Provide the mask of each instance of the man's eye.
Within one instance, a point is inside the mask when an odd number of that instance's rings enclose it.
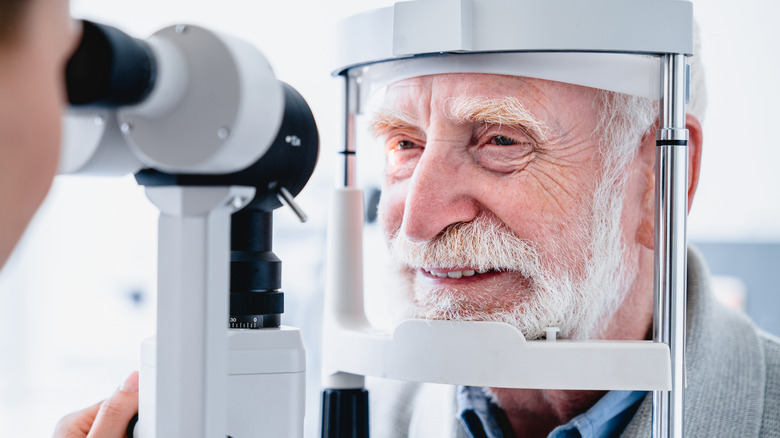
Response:
[[[493,136],[491,140],[491,144],[502,146],[516,145],[518,142],[511,138],[500,135],[495,135],[497,136]]]
[[[416,146],[414,142],[406,140],[401,140],[397,142],[396,147],[397,150],[407,150],[415,148]]]

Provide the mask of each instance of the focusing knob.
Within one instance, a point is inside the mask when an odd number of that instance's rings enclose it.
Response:
[[[230,311],[229,328],[235,328],[258,329],[260,328],[277,327],[280,325],[280,316],[284,311],[284,294],[278,291],[257,293],[256,292],[238,293],[230,293]]]

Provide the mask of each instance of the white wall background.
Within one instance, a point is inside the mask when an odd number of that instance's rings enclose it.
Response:
[[[140,340],[154,332],[156,213],[132,179],[94,179],[69,177],[57,180],[50,196],[11,261],[0,276],[0,437],[48,437],[60,416],[106,397],[138,364]],[[166,25],[182,22],[199,24],[248,39],[265,53],[279,77],[294,86],[311,104],[320,129],[322,153],[314,178],[298,199],[312,218],[305,226],[297,223],[290,212],[280,210],[276,215],[276,253],[285,261],[283,284],[288,304],[285,322],[311,328],[303,334],[313,356],[317,354],[317,326],[321,287],[321,260],[328,188],[333,178],[334,158],[339,136],[340,83],[330,76],[334,51],[333,32],[338,18],[385,4],[389,1],[340,1],[292,0],[272,2],[241,0],[137,0],[129,3],[105,0],[72,0],[73,15],[113,24],[141,38]],[[705,42],[702,57],[707,70],[710,106],[705,124],[705,149],[701,183],[690,219],[690,237],[699,240],[740,240],[780,242],[780,172],[774,172],[780,159],[774,127],[780,113],[775,106],[780,99],[780,67],[774,55],[780,31],[773,21],[780,11],[778,3],[759,1],[697,0],[695,6]],[[316,399],[311,401],[307,415],[308,437],[317,435]],[[315,384],[320,370],[310,369],[311,383]]]
[[[780,110],[777,105],[780,97],[780,62],[776,55],[780,32],[772,17],[777,17],[780,12],[780,3],[756,0],[738,1],[714,0],[694,0],[694,9],[701,27],[703,43],[702,60],[705,67],[709,92],[709,104],[704,125],[704,147],[701,179],[690,217],[690,238],[700,240],[719,240],[780,241],[780,172],[776,171],[780,156],[776,131]]]

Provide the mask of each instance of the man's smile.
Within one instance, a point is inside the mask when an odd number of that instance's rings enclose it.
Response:
[[[470,277],[481,277],[500,272],[494,269],[485,270],[483,269],[459,268],[443,269],[429,268],[420,268],[420,271],[427,277],[439,279],[458,279]]]

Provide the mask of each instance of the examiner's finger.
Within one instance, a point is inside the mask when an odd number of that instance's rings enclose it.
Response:
[[[126,380],[122,386],[109,398],[101,403],[98,410],[97,415],[86,438],[125,438],[127,427],[131,419],[138,411],[138,372],[133,372]]]
[[[89,431],[94,421],[102,402],[99,402],[94,405],[79,411],[67,415],[60,420],[56,426],[52,438],[84,438]]]

